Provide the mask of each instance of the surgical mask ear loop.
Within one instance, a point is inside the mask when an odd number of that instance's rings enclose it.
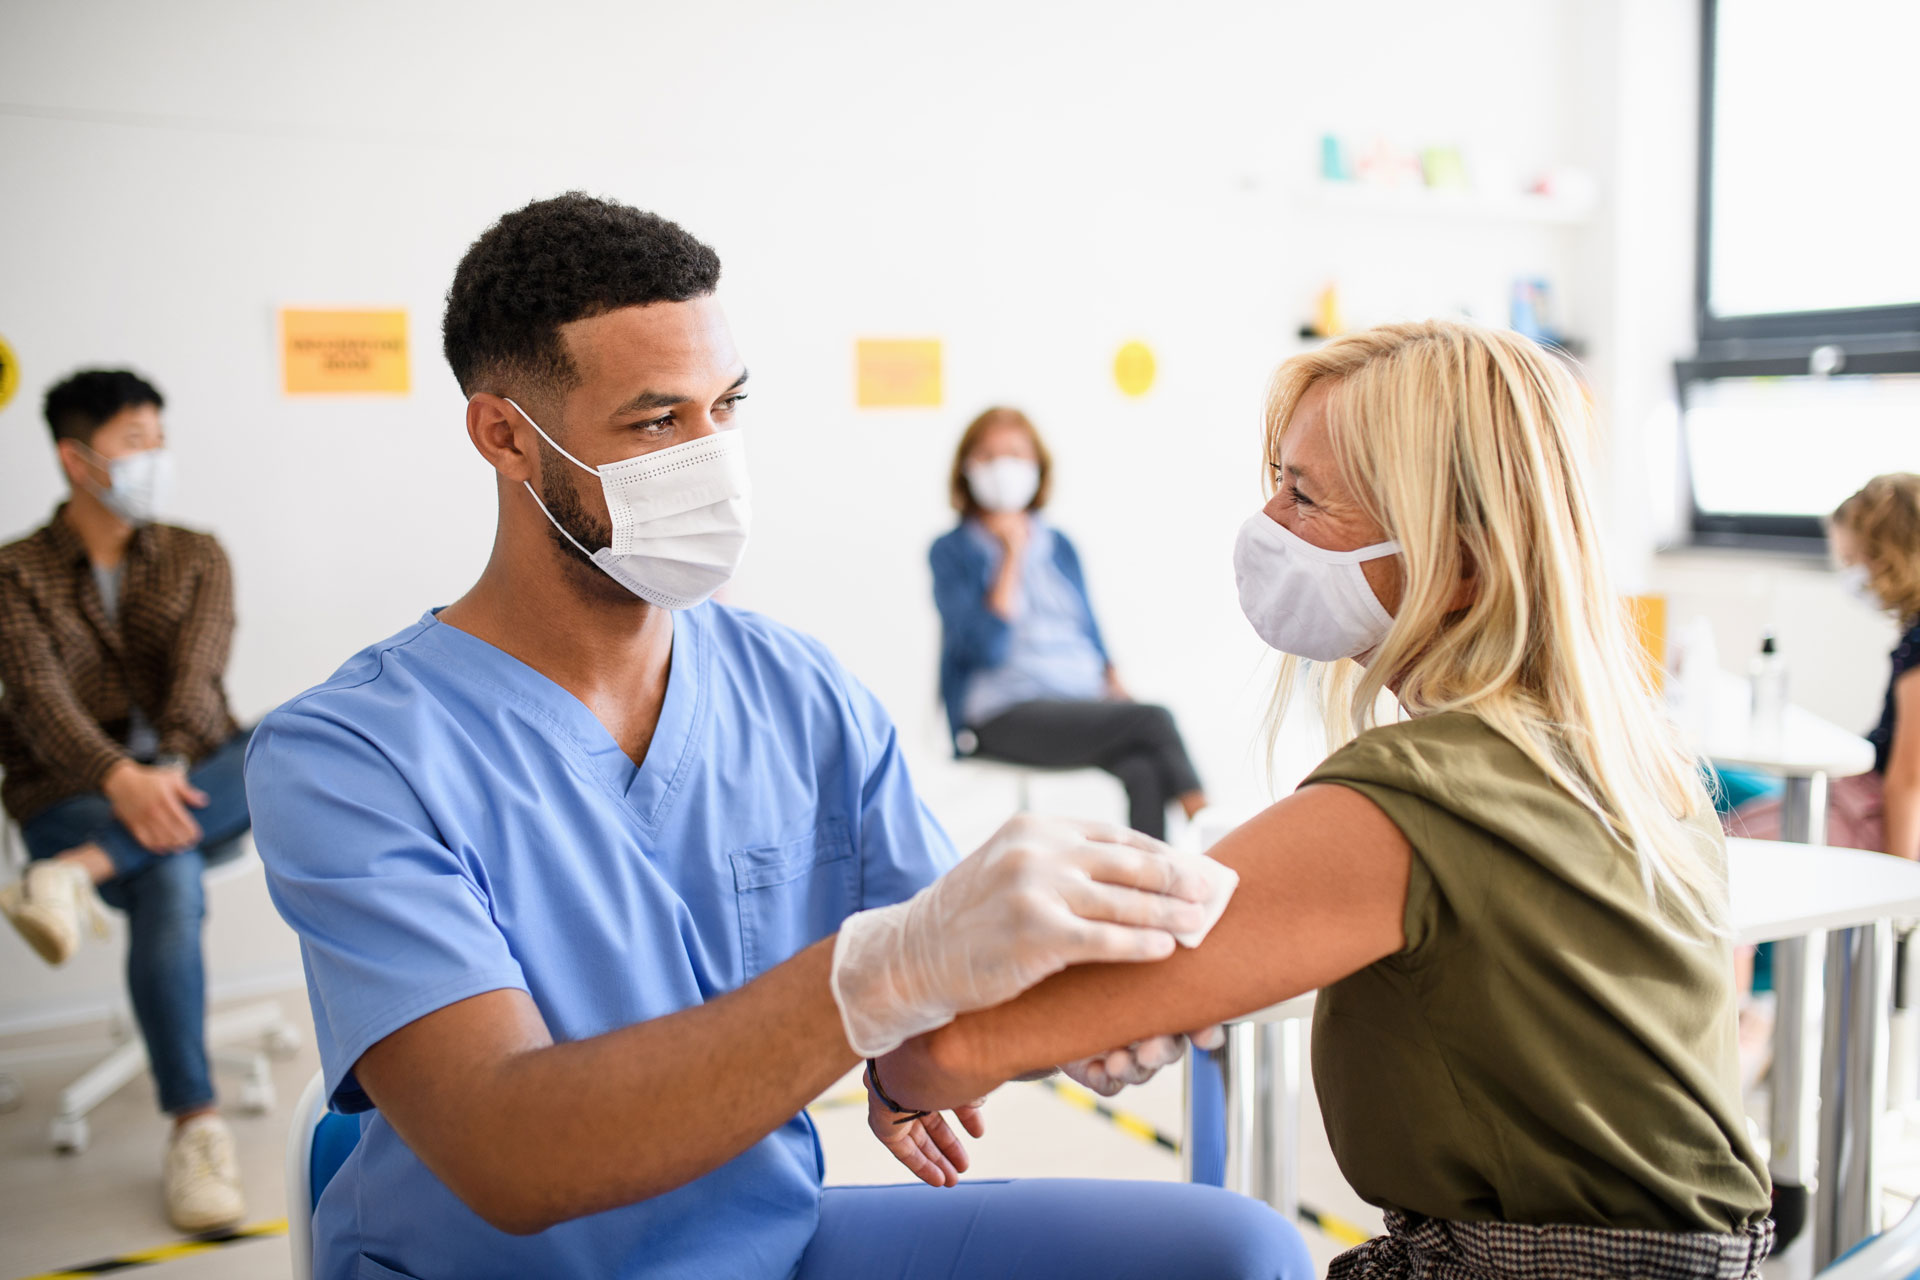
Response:
[[[523,481],[523,485],[552,525],[587,559],[597,564],[594,553],[586,548],[557,520],[528,481]],[[528,423],[546,442],[581,469],[598,476],[598,470],[581,462],[544,432],[525,410],[509,397],[502,396],[504,400],[515,408]]]
[[[585,548],[560,522],[555,519],[538,494],[527,481],[522,481],[524,486],[553,526],[584,556],[597,564],[594,553]]]
[[[509,397],[500,397],[514,407],[545,441],[569,461],[581,469],[597,476],[601,475],[599,469],[582,462],[552,439],[525,410]]]
[[[89,477],[87,481],[88,489],[95,497],[105,501],[104,495],[112,490],[112,460],[100,454],[88,443],[75,438],[74,443],[91,455],[93,464],[108,475],[108,484],[102,487]]]

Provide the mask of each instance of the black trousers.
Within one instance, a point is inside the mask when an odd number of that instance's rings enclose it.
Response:
[[[1145,835],[1164,838],[1166,804],[1183,794],[1202,788],[1170,712],[1161,705],[1083,700],[1037,700],[1017,705],[972,728],[977,742],[975,756],[1043,767],[1097,767],[1118,778],[1129,798],[1129,826]]]

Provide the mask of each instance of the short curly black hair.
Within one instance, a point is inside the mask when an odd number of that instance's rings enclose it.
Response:
[[[517,381],[553,391],[573,386],[578,376],[559,335],[561,325],[627,307],[711,295],[720,280],[720,260],[713,250],[671,221],[626,205],[573,191],[528,205],[501,218],[474,242],[458,265],[448,296],[443,328],[443,352],[463,392],[506,391]]]
[[[128,370],[89,369],[78,371],[50,389],[45,396],[43,411],[54,440],[73,439],[89,445],[96,431],[125,409],[150,405],[162,409],[165,401],[158,389],[146,379]]]

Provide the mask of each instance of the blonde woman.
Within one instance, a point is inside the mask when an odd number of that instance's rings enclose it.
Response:
[[[1880,719],[1868,735],[1876,755],[1872,772],[1834,781],[1829,796],[1827,843],[1890,853],[1909,859],[1920,859],[1920,474],[1895,473],[1875,477],[1838,507],[1829,520],[1830,544],[1850,589],[1863,602],[1892,616],[1901,634],[1891,655],[1891,670]],[[1753,801],[1732,815],[1731,830],[1758,838],[1778,838],[1780,806],[1778,799]]]
[[[902,1105],[931,1108],[967,1103],[1008,1078],[1114,1044],[1232,1017],[1320,988],[1313,1037],[1314,1077],[1332,1147],[1350,1184],[1386,1212],[1387,1234],[1341,1257],[1332,1277],[1755,1276],[1772,1240],[1768,1175],[1750,1140],[1738,1097],[1723,841],[1697,771],[1645,685],[1602,556],[1583,473],[1584,407],[1574,383],[1554,359],[1522,337],[1438,320],[1370,329],[1288,361],[1273,383],[1266,419],[1270,501],[1243,528],[1235,553],[1243,610],[1273,648],[1320,664],[1338,748],[1298,791],[1224,838],[1215,852],[1242,877],[1237,894],[1204,946],[1155,965],[1071,969],[998,1009],[965,1017],[876,1064],[885,1091]],[[1404,715],[1376,726],[1371,709],[1383,689],[1395,693]]]

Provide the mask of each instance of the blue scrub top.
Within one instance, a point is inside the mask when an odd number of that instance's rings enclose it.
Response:
[[[848,913],[905,899],[954,863],[952,845],[914,793],[887,714],[819,643],[754,614],[710,604],[675,614],[670,677],[646,763],[637,769],[585,705],[540,672],[433,615],[354,657],[329,680],[267,716],[253,736],[246,769],[254,832],[276,906],[299,935],[329,1097],[337,1110],[363,1113],[360,1143],[321,1197],[314,1220],[317,1277],[784,1277],[794,1269],[814,1230],[824,1162],[804,1112],[713,1173],[652,1199],[519,1238],[488,1227],[413,1155],[358,1086],[352,1067],[370,1045],[435,1009],[496,988],[526,989],[557,1042],[583,1039],[696,1005],[739,986],[834,931]],[[781,1045],[766,1045],[765,1069],[780,1071]]]

